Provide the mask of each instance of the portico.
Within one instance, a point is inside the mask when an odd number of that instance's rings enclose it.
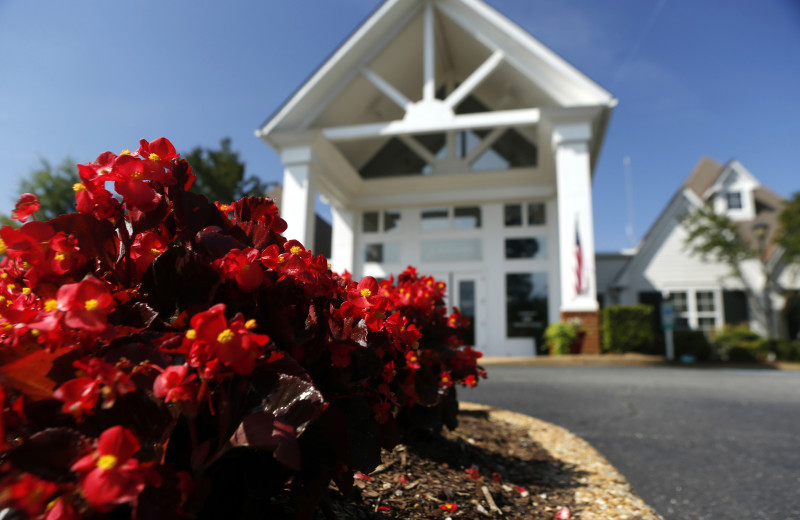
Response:
[[[348,269],[355,276],[388,277],[411,265],[448,283],[448,300],[474,319],[474,345],[490,356],[531,356],[541,349],[541,333],[549,322],[561,320],[562,315],[582,317],[590,329],[597,316],[591,189],[592,170],[616,99],[481,0],[387,0],[256,133],[281,155],[285,169],[282,214],[289,225],[286,235],[307,244],[313,243],[314,201],[318,191],[332,204],[332,266],[338,273]]]

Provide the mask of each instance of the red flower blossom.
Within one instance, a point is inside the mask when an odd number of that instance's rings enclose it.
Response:
[[[570,511],[568,507],[564,506],[556,513],[555,518],[559,520],[569,520],[572,516]]]
[[[420,359],[417,350],[409,350],[405,352],[406,363],[407,367],[415,370],[421,368]]]
[[[108,325],[106,317],[113,310],[114,302],[108,287],[101,281],[94,277],[89,276],[76,284],[66,284],[60,287],[57,294],[58,309],[65,313],[64,321],[67,326],[91,331],[104,331]]]
[[[235,279],[239,288],[245,292],[251,292],[256,290],[262,284],[264,276],[262,267],[257,262],[259,259],[259,251],[253,248],[248,248],[243,251],[237,249],[233,249],[222,258],[213,262],[213,266],[227,279]]]
[[[189,358],[189,364],[196,367],[212,363],[215,359],[232,368],[235,373],[245,375],[251,373],[254,367],[255,359],[261,355],[264,345],[269,342],[268,336],[252,333],[250,329],[255,327],[254,321],[245,322],[243,316],[237,315],[229,324],[224,315],[225,304],[217,304],[207,311],[196,314],[191,320],[191,330],[187,332],[186,337],[190,347]]]
[[[66,382],[53,392],[53,397],[63,402],[63,412],[72,414],[77,417],[82,417],[83,415],[92,411],[96,405],[99,399],[101,386],[99,381],[91,377],[79,377]]]
[[[458,506],[454,503],[446,503],[439,506],[441,510],[452,513],[457,511],[458,510]]]
[[[469,475],[469,476],[472,480],[473,479],[477,480],[481,478],[479,468],[474,464],[469,468],[464,471]]]
[[[167,249],[169,245],[169,240],[155,232],[146,232],[139,236],[134,242],[131,248],[130,256],[134,261],[136,267],[136,271],[139,276],[142,276],[152,261]]]
[[[196,378],[196,374],[187,374],[189,366],[183,365],[175,365],[167,367],[160,375],[156,377],[153,386],[153,391],[156,396],[162,398],[167,402],[186,401],[193,401],[196,394],[195,385],[192,384]]]
[[[454,382],[449,371],[443,371],[440,375],[439,388],[448,388],[453,386]]]
[[[31,474],[26,473],[10,486],[10,500],[14,507],[22,510],[32,517],[44,512],[46,505],[54,494],[58,491],[58,487],[55,483],[43,480]]]
[[[121,426],[115,426],[106,430],[101,434],[95,451],[83,457],[73,464],[72,470],[82,475],[80,482],[87,501],[92,508],[102,512],[110,510],[116,505],[134,501],[145,487],[145,474],[139,461],[132,456],[140,450],[139,441],[131,431]]]
[[[361,280],[356,287],[352,288],[348,291],[348,299],[351,304],[360,308],[366,308],[378,306],[383,302],[384,298],[379,293],[379,285],[374,277],[368,276]]]
[[[21,195],[12,213],[12,218],[21,222],[26,222],[29,216],[36,211],[40,209],[41,206],[37,196],[31,193],[26,193]]]
[[[165,162],[178,158],[180,154],[176,153],[176,149],[169,140],[163,137],[160,137],[148,143],[145,139],[140,139],[140,146],[133,155],[137,155],[145,159],[156,162]]]

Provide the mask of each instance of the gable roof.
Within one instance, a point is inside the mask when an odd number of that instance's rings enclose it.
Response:
[[[490,51],[501,50],[509,66],[508,73],[518,81],[523,77],[527,83],[522,91],[529,92],[535,88],[540,91],[558,107],[575,106],[613,106],[617,103],[613,96],[504,16],[480,0],[430,0],[439,18],[454,27],[459,27],[462,33]],[[336,95],[361,76],[361,70],[414,21],[418,19],[427,4],[426,0],[386,0],[344,42],[289,98],[255,133],[262,138],[279,131],[301,131],[312,128],[315,118],[334,100]],[[441,37],[437,37],[437,46],[441,45]]]

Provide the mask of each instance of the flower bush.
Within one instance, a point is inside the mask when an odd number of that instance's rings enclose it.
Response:
[[[465,321],[457,311],[448,314],[443,298],[445,285],[410,268],[393,280],[353,279],[332,273],[325,258],[282,236],[287,226],[270,199],[249,197],[230,204],[213,203],[189,190],[195,176],[167,139],[160,138],[118,155],[103,152],[94,162],[78,166],[82,182],[75,185],[77,213],[0,229],[0,510],[0,516],[63,519],[84,517],[193,518],[240,518],[277,501],[293,501],[298,518],[309,518],[331,481],[345,494],[352,485],[354,472],[370,473],[379,463],[381,449],[392,449],[406,427],[456,427],[455,384],[474,386],[485,373],[477,363],[480,354],[463,343]],[[24,223],[39,204],[36,198],[26,193],[13,214]]]

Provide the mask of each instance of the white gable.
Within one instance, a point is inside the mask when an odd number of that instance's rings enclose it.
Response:
[[[739,161],[731,161],[722,172],[716,181],[703,196],[708,200],[712,200],[715,212],[727,215],[732,221],[748,221],[755,219],[756,213],[754,191],[762,185]]]

